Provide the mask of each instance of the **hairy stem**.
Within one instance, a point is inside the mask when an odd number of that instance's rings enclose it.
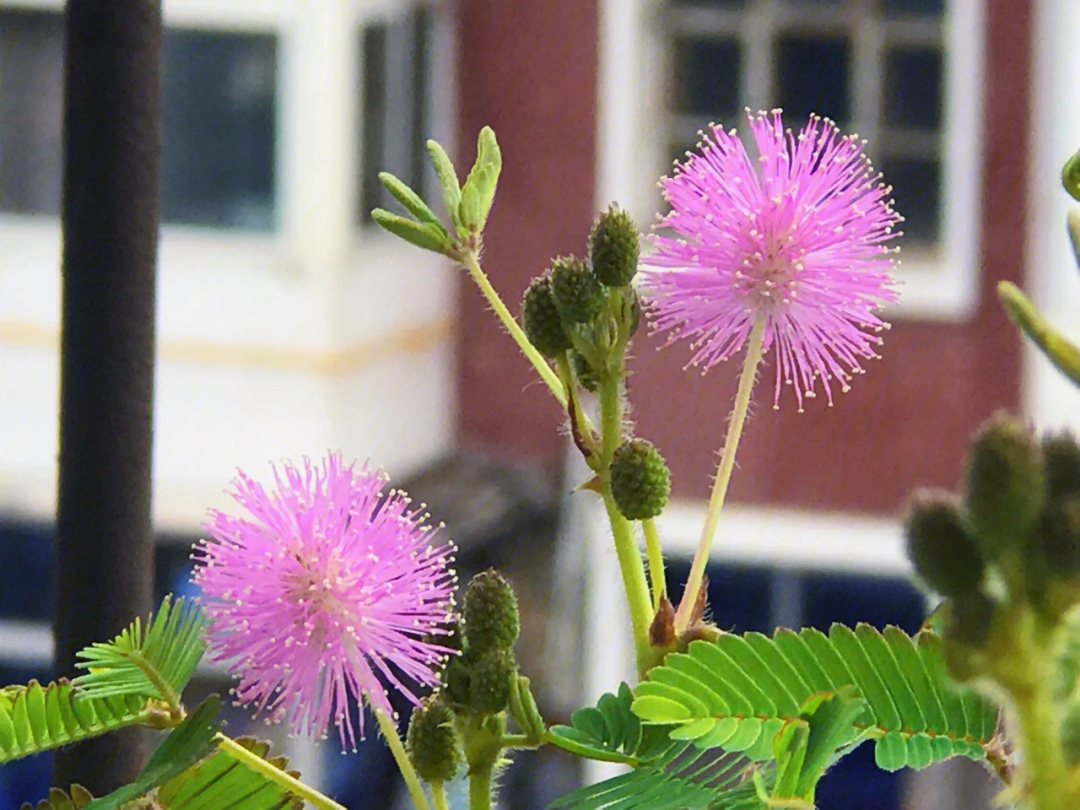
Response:
[[[1016,782],[1024,793],[1030,797],[1032,810],[1073,810],[1080,801],[1076,784],[1064,759],[1060,735],[1061,716],[1053,700],[1051,678],[1054,671],[1054,627],[1046,625],[1034,611],[1025,605],[1017,607],[1002,640],[1004,649],[995,648],[990,671],[1010,695],[1018,724],[1019,749],[1024,753]]]
[[[709,501],[701,538],[695,554],[686,588],[675,616],[675,632],[679,634],[686,630],[699,595],[706,566],[733,469],[737,450],[749,406],[757,369],[762,357],[765,323],[765,314],[759,311],[752,326],[747,353],[740,378],[735,402],[731,415],[721,458]]]
[[[372,709],[406,784],[416,810],[430,810],[421,784],[398,734],[396,726],[392,719],[381,710],[373,706]]]
[[[449,810],[444,787],[443,781],[431,782],[431,788],[434,810]]]
[[[219,747],[235,759],[301,798],[320,810],[347,810],[344,806],[306,785],[282,770],[237,743],[229,737],[219,732],[215,737]]]
[[[659,538],[654,519],[650,518],[642,521],[643,532],[645,537],[653,606],[654,613],[658,608],[666,589],[664,562]]]
[[[469,810],[491,810],[492,769],[490,766],[476,771],[470,770],[469,775]]]
[[[563,408],[567,407],[568,395],[561,382],[546,360],[530,342],[522,329],[504,304],[480,266],[475,253],[471,251],[465,253],[461,259],[461,264],[469,273],[502,323],[521,350],[534,366],[542,379]]]
[[[630,523],[619,511],[611,494],[610,477],[610,465],[615,452],[622,440],[622,418],[618,375],[605,370],[599,383],[602,437],[600,477],[604,502],[607,510],[628,602],[639,676],[643,676],[657,662],[649,641],[649,627],[652,617],[651,602],[642,559]]]

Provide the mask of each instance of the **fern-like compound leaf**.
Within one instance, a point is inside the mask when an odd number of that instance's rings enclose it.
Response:
[[[304,802],[275,782],[238,761],[224,750],[218,749],[212,754],[173,778],[159,788],[155,797],[156,806],[162,810],[220,810],[225,807],[234,810],[302,810]],[[296,778],[299,772],[288,770],[288,760],[284,757],[269,758],[269,744],[249,738],[239,738],[236,743]]]
[[[981,760],[996,733],[998,710],[972,690],[956,686],[946,674],[938,635],[924,629],[913,638],[894,626],[881,631],[863,623],[852,629],[835,623],[827,635],[809,627],[800,631],[780,630],[771,638],[757,633],[723,635],[717,642],[693,641],[686,654],[672,654],[636,688],[632,711],[646,722],[679,727],[669,735],[674,740],[693,740],[698,747],[740,751],[752,759],[768,760],[775,756],[771,742],[780,729],[807,717],[804,706],[815,694],[831,695],[852,687],[865,704],[853,723],[859,739],[874,739],[877,765],[889,771],[905,767],[920,768],[958,754]]]
[[[89,671],[75,679],[74,683],[81,695],[98,698],[128,695],[158,698],[173,706],[178,704],[179,696],[190,679],[204,651],[203,631],[206,624],[205,614],[196,603],[166,596],[157,614],[148,618],[146,625],[138,618],[113,640],[92,645],[76,654],[82,660],[75,666]]]
[[[679,726],[644,724],[630,711],[634,696],[627,684],[621,684],[618,694],[605,694],[596,706],[580,710],[573,715],[571,726],[554,726],[549,730],[548,742],[579,755],[600,760],[624,763],[633,767],[631,772],[583,788],[558,799],[551,807],[572,810],[625,810],[641,808],[645,810],[676,810],[682,808],[724,810],[748,810],[760,807],[751,777],[757,767],[744,757],[716,750],[699,749],[692,741],[673,739]],[[772,779],[772,766],[766,766],[763,773],[769,783]]]
[[[90,698],[79,695],[71,683],[63,679],[43,686],[34,680],[25,686],[10,686],[0,690],[0,764],[9,761],[66,745],[132,725],[158,725],[158,720],[167,713],[167,708],[161,700],[131,695]]]

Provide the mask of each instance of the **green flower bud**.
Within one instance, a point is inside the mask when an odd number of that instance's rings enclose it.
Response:
[[[410,760],[420,779],[430,783],[452,781],[462,757],[454,725],[454,713],[444,702],[430,696],[412,711],[407,734],[407,749]]]
[[[988,640],[998,605],[981,591],[976,591],[951,600],[943,637],[945,643],[954,642],[973,647],[982,647]]]
[[[509,701],[511,688],[511,679],[518,674],[512,650],[503,648],[492,648],[481,654],[470,666],[470,709],[480,713],[495,714],[506,709]]]
[[[1080,448],[1072,434],[1068,430],[1044,436],[1041,444],[1045,463],[1047,495],[1052,500],[1067,495],[1080,495]]]
[[[569,354],[570,363],[575,377],[580,385],[588,391],[595,393],[598,386],[598,376],[589,364],[585,357],[575,351],[571,351]]]
[[[469,652],[480,654],[492,649],[511,649],[519,636],[520,624],[517,600],[512,588],[505,578],[496,570],[490,569],[473,577],[465,591],[463,609],[466,636]]]
[[[955,498],[948,493],[932,491],[922,491],[915,494],[905,525],[908,555],[918,574],[929,588],[947,597],[958,597],[975,591],[980,587],[986,567],[977,545],[965,529]]]
[[[591,231],[589,239],[590,258],[593,272],[601,283],[610,287],[620,287],[629,285],[637,271],[639,251],[639,233],[627,212],[612,204],[608,209],[599,216]]]
[[[566,321],[574,324],[591,322],[599,315],[604,306],[606,297],[604,288],[581,260],[571,256],[555,258],[551,268],[551,288],[559,312]]]
[[[1080,571],[1080,495],[1066,495],[1049,502],[1043,511],[1039,528],[1038,541],[1051,574],[1062,576],[1070,576]]]
[[[611,485],[612,495],[620,512],[629,520],[643,520],[658,516],[666,505],[670,490],[670,475],[664,460],[653,444],[643,439],[633,439],[623,443],[615,452],[611,464]]]
[[[454,704],[460,706],[467,706],[470,701],[470,692],[471,688],[469,666],[469,654],[467,653],[461,656],[457,656],[448,661],[442,677],[443,685],[443,691],[448,699]]]
[[[998,413],[981,427],[970,449],[968,457],[966,505],[976,537],[988,559],[996,560],[1002,552],[1010,548],[1021,552],[1028,533],[1037,521],[1046,499],[1045,475],[1042,454],[1031,433],[1023,423],[1005,413]]]
[[[563,328],[562,321],[553,296],[550,276],[546,274],[534,279],[524,294],[521,315],[522,326],[529,340],[541,354],[552,358],[569,349],[572,345]]]

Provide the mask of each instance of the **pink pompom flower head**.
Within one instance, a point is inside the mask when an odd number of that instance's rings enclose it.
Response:
[[[793,384],[800,411],[820,378],[831,405],[833,381],[846,391],[852,375],[863,371],[860,360],[877,357],[878,333],[889,326],[875,314],[881,306],[899,300],[892,276],[897,248],[888,247],[902,218],[892,209],[891,188],[881,183],[857,139],[843,136],[831,121],[813,116],[797,135],[783,128],[780,110],[747,116],[758,151],[757,166],[736,134],[714,125],[699,147],[660,184],[672,210],[659,221],[678,236],[652,235],[655,253],[643,257],[643,290],[649,298],[654,330],[670,332],[670,342],[680,337],[690,337],[695,353],[689,363],[705,370],[737,353],[748,339],[757,318],[764,317],[763,351],[776,346],[777,366],[774,406],[778,407],[782,382]]]
[[[202,600],[210,621],[208,639],[214,660],[226,661],[241,680],[235,692],[238,704],[253,704],[271,720],[289,718],[292,732],[324,737],[332,718],[344,746],[355,747],[356,738],[348,698],[365,699],[376,709],[392,715],[386,684],[392,685],[415,703],[419,700],[404,680],[434,687],[446,648],[430,640],[448,632],[456,577],[451,568],[453,546],[430,544],[435,531],[400,492],[384,490],[388,478],[382,473],[343,464],[339,454],[333,453],[317,467],[306,457],[301,468],[288,463],[274,470],[276,488],[269,492],[241,471],[229,493],[251,516],[243,519],[214,510],[206,527],[211,538],[196,546],[194,582],[203,589]]]

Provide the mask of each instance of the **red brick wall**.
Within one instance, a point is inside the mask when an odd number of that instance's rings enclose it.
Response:
[[[975,318],[964,324],[900,322],[886,335],[882,355],[830,409],[821,396],[799,415],[789,400],[773,412],[771,365],[763,374],[732,486],[733,500],[892,513],[916,485],[955,486],[968,435],[994,408],[1018,406],[1020,378],[1019,340],[998,306],[994,289],[998,280],[1023,278],[1030,87],[1031,0],[987,0],[982,297]],[[553,253],[579,251],[593,216],[591,205],[595,158],[596,11],[592,2],[464,0],[461,17],[462,137],[468,143],[482,124],[491,123],[500,136],[506,165],[493,218],[485,265],[514,310],[526,284]],[[459,337],[461,427],[464,441],[556,464],[563,444],[556,434],[560,416],[511,342],[499,330],[476,292],[465,284]],[[658,340],[638,339],[630,387],[638,433],[656,442],[672,466],[674,491],[681,496],[706,496],[733,395],[738,365],[719,366],[704,377],[681,368],[690,356],[684,344],[657,351]]]

